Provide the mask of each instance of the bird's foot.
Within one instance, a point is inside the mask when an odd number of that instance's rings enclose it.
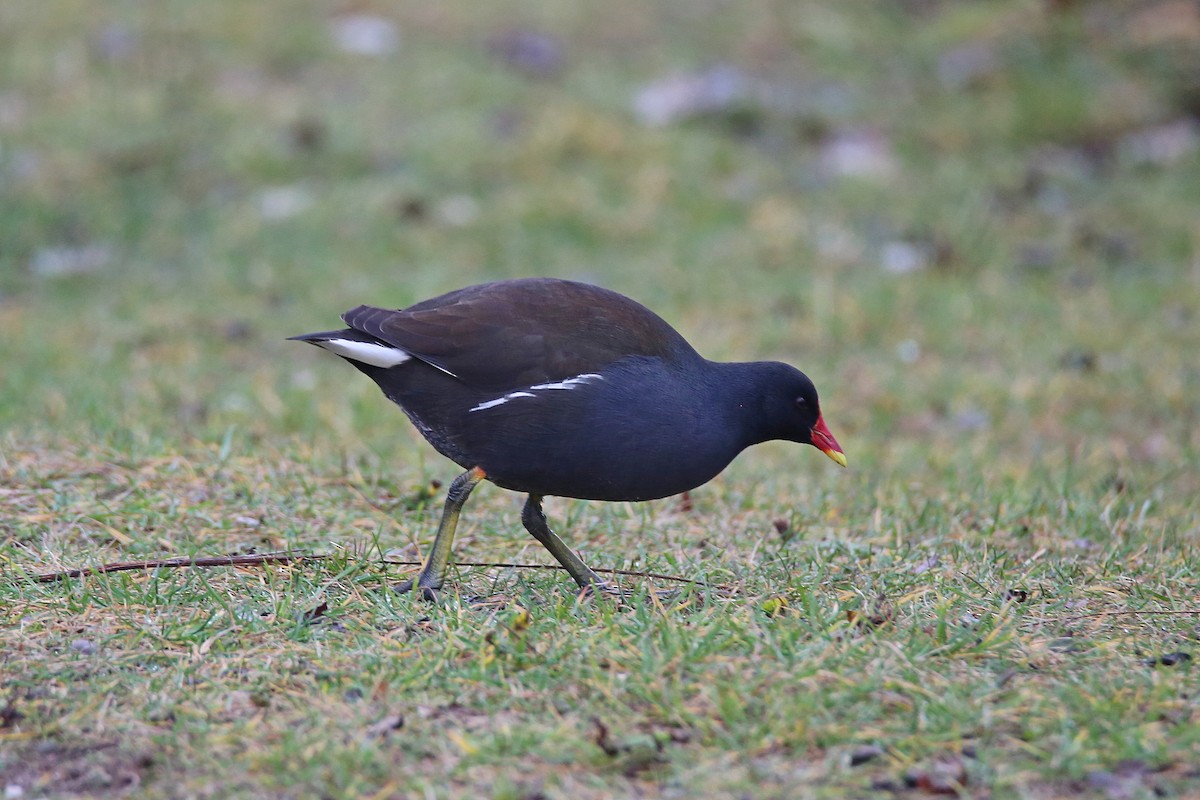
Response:
[[[511,602],[511,598],[503,595],[485,596],[472,595],[462,599],[465,603],[473,608],[486,609],[501,609],[505,607]],[[444,593],[442,587],[421,587],[418,582],[415,588],[419,591],[421,601],[432,603],[438,603],[443,599]],[[414,593],[414,581],[407,580],[392,587],[395,592],[402,595]]]
[[[641,594],[640,590],[632,589],[624,590],[613,584],[605,582],[599,582],[588,585],[579,589],[577,596],[580,600],[589,600],[595,597],[601,597],[615,600],[619,603],[627,603],[633,598]],[[677,589],[649,589],[647,593],[653,602],[674,601],[680,597],[681,591]]]
[[[619,601],[624,600],[626,595],[620,588],[612,584],[601,581],[596,581],[580,587],[577,592],[576,596],[578,600],[584,601],[593,599],[597,597],[612,599]]]
[[[437,602],[441,596],[441,587],[417,586],[420,591],[420,596],[423,601],[430,602]],[[393,589],[397,594],[411,594],[414,590],[414,580],[407,580],[394,586]]]

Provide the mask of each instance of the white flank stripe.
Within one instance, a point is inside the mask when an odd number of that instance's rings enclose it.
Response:
[[[595,373],[586,373],[570,378],[564,380],[560,382],[535,385],[528,388],[534,390],[569,390],[588,383],[592,380],[603,380],[603,376]]]
[[[330,339],[330,340],[315,342],[321,347],[343,357],[366,364],[382,368],[389,368],[403,363],[411,359],[411,355],[401,349],[381,344],[342,339]]]
[[[526,392],[514,392],[497,399],[482,403],[469,410],[473,412],[476,411],[484,410],[501,405],[512,399],[522,397],[533,397],[536,395]]]
[[[481,403],[469,410],[472,412],[484,410],[502,405],[510,400],[523,397],[535,397],[532,391],[547,390],[572,390],[580,386],[584,386],[594,380],[603,380],[603,376],[596,373],[586,373],[556,382],[535,385],[528,387],[528,391],[518,391],[507,394],[499,398]]]

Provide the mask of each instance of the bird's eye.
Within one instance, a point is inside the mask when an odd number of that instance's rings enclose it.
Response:
[[[796,398],[795,403],[797,408],[803,408],[807,407],[807,403],[806,399],[802,396]]]

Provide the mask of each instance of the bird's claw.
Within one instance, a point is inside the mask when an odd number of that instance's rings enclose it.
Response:
[[[419,586],[421,599],[426,602],[436,602],[440,599],[441,595],[440,587]],[[414,581],[410,580],[406,580],[394,587],[394,591],[399,594],[408,594],[414,592]]]
[[[580,600],[587,600],[599,596],[613,599],[621,603],[625,602],[636,596],[637,592],[624,590],[613,584],[604,582],[590,584],[580,589],[577,596]],[[655,601],[664,601],[677,599],[681,592],[677,589],[650,589],[649,594]]]

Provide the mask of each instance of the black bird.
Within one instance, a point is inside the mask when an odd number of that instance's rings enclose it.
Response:
[[[387,397],[398,405],[435,449],[467,470],[451,484],[433,548],[416,582],[428,597],[443,585],[459,513],[471,490],[484,478],[504,488],[529,494],[521,516],[525,527],[585,589],[606,585],[547,525],[541,500],[548,495],[607,501],[643,501],[681,493],[713,479],[747,446],[775,439],[813,445],[844,467],[847,459],[821,417],[817,391],[806,374],[779,362],[719,363],[703,359],[683,337],[655,313],[623,295],[586,283],[535,277],[470,286],[396,311],[362,305],[341,315],[347,329],[295,336],[343,357],[377,383]]]

